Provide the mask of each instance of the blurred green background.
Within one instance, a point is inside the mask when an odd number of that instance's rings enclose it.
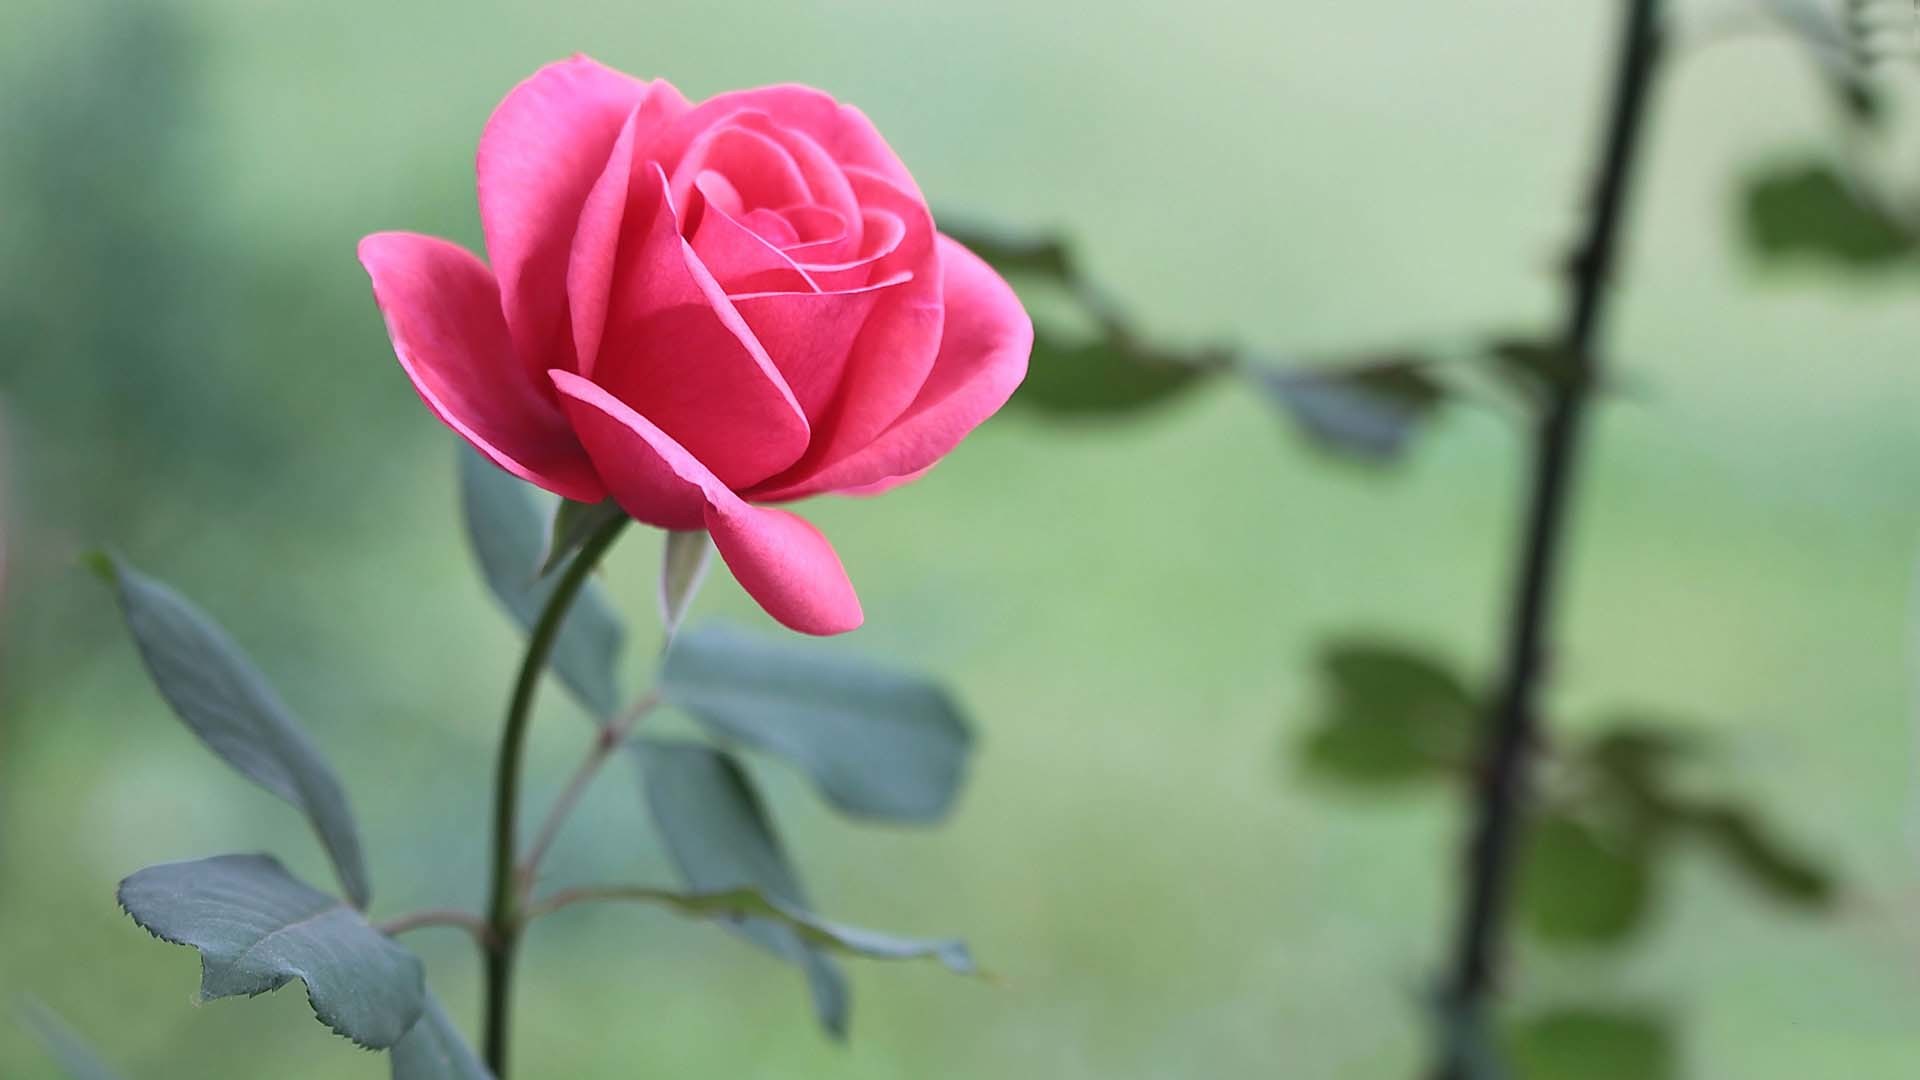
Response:
[[[114,882],[148,862],[266,848],[315,878],[320,859],[298,816],[226,771],[167,716],[76,551],[106,541],[196,598],[240,637],[335,756],[368,831],[378,915],[479,898],[486,774],[518,639],[487,598],[458,535],[450,436],[423,411],[393,360],[352,248],[364,232],[406,227],[479,245],[471,149],[492,104],[537,65],[577,50],[701,95],[766,81],[811,81],[868,111],[939,207],[1069,232],[1092,267],[1155,333],[1307,353],[1546,322],[1556,309],[1555,261],[1576,220],[1613,6],[1600,0],[1074,2],[558,3],[9,0],[0,14],[0,391],[11,499],[0,722],[0,995],[41,997],[135,1076],[384,1077],[386,1064],[312,1024],[297,990],[194,1008],[195,956],[151,941],[114,908]],[[642,909],[580,910],[540,925],[526,950],[517,1054],[528,1076],[927,1077],[1408,1077],[1425,1047],[1421,1003],[1450,925],[1459,807],[1439,792],[1381,805],[1327,797],[1289,759],[1316,700],[1312,656],[1329,633],[1382,631],[1485,672],[1496,645],[1523,443],[1490,411],[1452,409],[1401,470],[1361,473],[1311,454],[1248,392],[1221,383],[1135,423],[1062,425],[1009,409],[924,481],[882,499],[810,506],[858,583],[869,620],[846,646],[940,672],[965,697],[984,735],[971,787],[953,821],[935,832],[862,830],[831,817],[790,773],[762,769],[820,909],[836,919],[969,938],[1001,984],[957,981],[925,968],[858,965],[852,1044],[834,1047],[814,1031],[798,974],[713,929]],[[1630,394],[1607,407],[1584,475],[1555,711],[1641,704],[1722,736],[1739,784],[1847,883],[1834,917],[1797,917],[1757,902],[1709,864],[1687,864],[1643,946],[1606,960],[1520,955],[1514,999],[1529,1006],[1624,997],[1675,1017],[1687,1075],[1711,1078],[1910,1077],[1920,1054],[1920,882],[1915,855],[1914,571],[1920,512],[1920,272],[1857,279],[1745,261],[1732,198],[1743,170],[1831,139],[1828,105],[1792,44],[1759,36],[1682,57],[1663,87],[1612,338]],[[626,773],[605,776],[554,858],[557,875],[665,876]],[[536,799],[557,786],[588,731],[554,692],[537,726]],[[463,1022],[474,1014],[476,969],[462,939],[432,931],[411,938]],[[648,653],[656,540],[626,542],[607,572]],[[52,1075],[18,1026],[0,1022],[0,1076]],[[698,611],[766,623],[730,580],[716,574]]]

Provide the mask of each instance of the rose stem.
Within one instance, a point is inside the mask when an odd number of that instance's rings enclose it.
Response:
[[[1557,568],[1563,554],[1562,539],[1584,416],[1601,368],[1598,353],[1601,321],[1617,253],[1618,235],[1660,48],[1659,0],[1625,0],[1610,107],[1585,233],[1569,265],[1569,303],[1558,345],[1567,373],[1552,383],[1550,398],[1535,433],[1532,487],[1522,533],[1522,556],[1515,574],[1514,598],[1500,689],[1482,734],[1476,795],[1477,819],[1466,853],[1468,876],[1457,931],[1453,967],[1442,988],[1442,1037],[1434,1076],[1439,1080],[1469,1080],[1488,1055],[1483,1030],[1503,933],[1528,784],[1529,752],[1538,740],[1537,696],[1543,679]]]
[[[541,676],[558,637],[565,616],[595,566],[628,522],[623,516],[607,523],[590,535],[563,572],[531,632],[507,710],[496,768],[489,905],[486,918],[487,934],[483,942],[485,975],[484,1057],[496,1080],[507,1077],[511,985],[521,926],[515,868],[518,797],[527,728]]]

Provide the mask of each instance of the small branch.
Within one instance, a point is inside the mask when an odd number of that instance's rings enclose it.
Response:
[[[641,720],[661,703],[657,692],[650,692],[612,721],[602,726],[592,746],[559,795],[535,838],[518,866],[517,871],[523,895],[531,890],[541,862],[593,779],[611,756],[624,742]]]
[[[559,890],[527,907],[524,916],[529,921],[578,904],[606,901],[626,901],[663,904],[675,907],[684,907],[687,897],[666,889],[644,886],[601,885],[576,887]]]
[[[478,942],[485,945],[488,935],[488,925],[479,915],[455,909],[427,909],[401,916],[376,924],[376,929],[388,936],[395,936],[418,929],[434,927],[453,927],[465,930]]]

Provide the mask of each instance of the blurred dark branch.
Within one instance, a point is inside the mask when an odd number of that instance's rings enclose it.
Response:
[[[1447,1031],[1432,1075],[1442,1080],[1473,1080],[1485,1051],[1481,1033],[1505,930],[1527,792],[1530,754],[1538,740],[1537,701],[1545,672],[1549,625],[1578,450],[1591,387],[1599,372],[1600,327],[1619,246],[1618,238],[1661,42],[1659,0],[1625,0],[1611,102],[1586,231],[1569,265],[1569,302],[1559,350],[1571,362],[1570,376],[1555,385],[1536,433],[1532,489],[1524,525],[1502,681],[1483,735],[1476,821],[1467,853],[1467,888],[1457,932],[1455,959],[1442,991]]]

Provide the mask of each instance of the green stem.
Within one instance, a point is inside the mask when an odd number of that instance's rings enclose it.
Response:
[[[489,907],[486,915],[484,1050],[486,1062],[497,1080],[507,1077],[511,991],[515,957],[522,925],[515,871],[519,790],[528,724],[539,683],[569,610],[596,565],[628,522],[618,517],[593,532],[564,570],[531,632],[508,707],[496,766]]]

